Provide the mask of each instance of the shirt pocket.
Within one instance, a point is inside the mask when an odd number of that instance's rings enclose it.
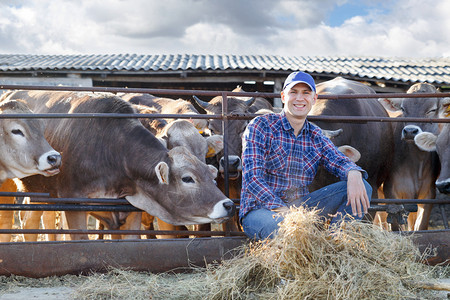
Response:
[[[287,157],[287,153],[280,144],[272,144],[266,160],[265,166],[268,173],[277,174],[277,173],[281,173],[285,170],[286,166]]]
[[[303,155],[303,166],[305,174],[308,177],[314,177],[316,174],[321,157],[321,155],[318,151],[314,150],[308,152]]]

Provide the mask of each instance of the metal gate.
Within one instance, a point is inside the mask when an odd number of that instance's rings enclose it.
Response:
[[[114,265],[130,267],[137,269],[150,269],[158,272],[176,268],[188,268],[190,264],[201,265],[222,258],[225,253],[246,241],[243,233],[234,231],[195,231],[121,230],[97,230],[59,229],[55,230],[35,229],[31,230],[19,229],[1,229],[0,234],[65,234],[82,233],[102,235],[104,234],[147,235],[187,234],[197,238],[170,240],[152,240],[130,241],[107,240],[46,242],[0,243],[0,275],[11,274],[39,277],[55,274],[76,273],[88,270],[102,270],[107,265]],[[227,110],[227,100],[229,96],[250,97],[279,98],[279,94],[271,93],[254,93],[242,92],[186,90],[140,89],[131,88],[69,87],[4,85],[0,89],[24,90],[79,91],[121,93],[148,93],[154,95],[193,96],[222,96],[222,115],[132,114],[102,114],[98,113],[82,114],[36,114],[26,115],[0,114],[0,118],[148,118],[221,119],[223,123],[224,153],[225,165],[228,161],[228,151],[226,142],[229,138],[228,125],[229,120],[253,118],[257,115],[232,115]],[[121,211],[128,212],[140,210],[132,206],[124,199],[60,198],[51,198],[48,194],[36,193],[3,193],[0,196],[30,197],[32,204],[0,204],[0,210],[24,211],[29,210],[52,211]],[[343,117],[323,116],[308,116],[309,121],[320,120],[330,122],[423,122],[450,123],[450,119],[366,117],[347,116]],[[387,210],[390,205],[402,205],[412,212],[417,203],[432,203],[440,205],[446,230],[448,230],[448,222],[443,205],[450,203],[450,199],[441,200],[433,199],[372,199],[371,210]],[[395,94],[389,93],[382,96],[392,98],[417,97],[450,97],[450,93],[432,94]],[[381,94],[369,94],[365,95],[326,95],[326,99],[353,98],[379,98]],[[225,167],[225,195],[229,196],[228,183],[228,171]],[[47,264],[56,253],[65,253],[58,256],[58,264]],[[119,262],[121,257],[112,255],[112,253],[122,253],[122,259],[127,256],[128,262]],[[36,262],[36,253],[42,258],[40,264]],[[101,253],[93,260],[89,258],[95,253]],[[139,255],[137,261],[131,262],[134,255]],[[448,246],[444,250],[450,257]],[[196,248],[188,254],[190,246]],[[237,206],[240,199],[233,199]],[[175,257],[180,259],[171,265]],[[151,255],[150,259],[145,259],[145,255]],[[31,251],[34,258],[28,257]],[[444,232],[435,234],[444,236]],[[197,242],[202,244],[194,247]],[[18,264],[21,256],[23,261]]]

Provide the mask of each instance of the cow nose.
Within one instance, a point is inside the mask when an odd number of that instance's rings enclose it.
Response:
[[[61,164],[61,155],[59,154],[52,154],[47,157],[47,161],[49,164],[50,165],[54,167],[59,167]]]
[[[223,203],[223,207],[224,207],[226,211],[228,216],[233,216],[235,213],[236,208],[235,207],[234,203],[231,201],[227,201]]]
[[[447,182],[440,182],[436,183],[436,186],[440,193],[445,194],[450,194],[450,181],[445,181]]]
[[[231,155],[229,156],[228,157],[228,170],[235,172],[240,169],[241,164],[241,160],[239,156]],[[225,168],[225,160],[223,157],[220,159],[220,163],[223,168]]]
[[[418,126],[412,125],[407,125],[409,126],[405,126],[402,131],[402,135],[403,139],[408,140],[413,140],[415,136],[421,132],[422,131]]]
[[[230,165],[234,168],[238,168],[240,164],[240,159],[237,157],[231,160],[230,161]]]

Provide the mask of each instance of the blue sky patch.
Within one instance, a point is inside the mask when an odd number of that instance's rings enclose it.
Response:
[[[340,26],[347,20],[353,17],[358,16],[366,16],[370,13],[376,11],[377,14],[388,14],[390,10],[389,7],[385,1],[363,1],[351,0],[342,5],[336,5],[334,9],[329,13],[327,18],[324,23],[332,27],[336,27]],[[396,1],[389,1],[392,6]]]

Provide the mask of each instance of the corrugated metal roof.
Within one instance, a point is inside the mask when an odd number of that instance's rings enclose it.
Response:
[[[273,55],[190,55],[186,54],[168,55],[107,54],[103,55],[32,55],[0,54],[0,72],[29,71],[126,71],[141,72],[182,71],[196,70],[200,71],[209,70],[215,71],[226,70],[290,71],[297,70],[303,70],[311,73],[320,74],[351,75],[371,79],[380,79],[407,82],[426,82],[438,84],[450,84],[450,58],[398,58],[347,56],[296,56],[292,57]]]

